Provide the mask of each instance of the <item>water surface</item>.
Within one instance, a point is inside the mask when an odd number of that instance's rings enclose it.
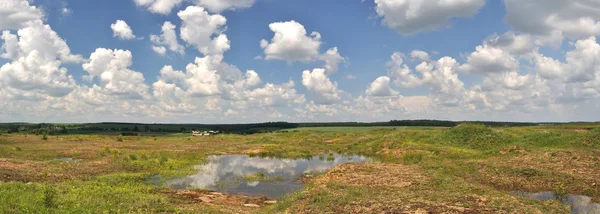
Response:
[[[556,200],[571,206],[571,214],[596,214],[600,213],[600,204],[596,203],[593,203],[591,198],[586,196],[578,195],[566,195],[564,196],[558,195],[552,192],[526,193],[528,192],[515,192],[515,194],[520,196],[534,199],[539,200]]]
[[[300,160],[270,158],[250,157],[246,155],[209,156],[207,164],[194,166],[198,169],[198,173],[187,177],[169,180],[167,183],[171,188],[180,189],[190,188],[205,189],[227,193],[251,196],[264,196],[274,199],[279,199],[288,193],[294,192],[303,188],[303,183],[297,180],[305,174],[309,174],[319,172],[323,172],[344,163],[357,162],[368,162],[372,160],[366,157],[353,155],[349,156],[337,154],[317,156],[307,159],[298,159]],[[263,179],[247,179],[254,178],[262,176]]]

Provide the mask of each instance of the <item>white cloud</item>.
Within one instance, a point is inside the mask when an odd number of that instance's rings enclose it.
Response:
[[[163,46],[152,46],[152,50],[158,54],[162,56],[165,56],[167,51],[165,47]]]
[[[20,99],[45,99],[47,95],[55,97],[60,97],[64,96],[72,91],[76,84],[72,76],[67,74],[67,68],[61,67],[63,62],[78,62],[82,60],[81,56],[71,54],[70,50],[66,43],[47,24],[46,26],[39,20],[26,23],[24,28],[17,31],[17,35],[11,34],[9,30],[2,32],[2,39],[4,43],[1,50],[0,57],[12,61],[5,64],[0,68],[0,84],[5,90],[9,97]]]
[[[170,14],[173,8],[174,8],[180,4],[181,4],[182,0],[132,0],[139,6],[146,7],[149,12],[156,13],[166,15]]]
[[[330,104],[340,100],[340,97],[337,86],[337,82],[332,83],[325,73],[325,69],[313,69],[313,71],[305,70],[302,74],[302,83],[307,89],[314,97],[314,102],[318,104]]]
[[[166,21],[163,25],[161,29],[161,36],[155,35],[150,35],[150,41],[154,44],[153,49],[154,51],[163,56],[166,54],[166,49],[164,46],[168,47],[170,51],[172,51],[181,55],[185,54],[185,48],[179,44],[175,30],[175,25],[168,21]]]
[[[270,42],[263,40],[259,44],[264,50],[266,60],[274,59],[290,61],[302,61],[307,62],[319,58],[319,50],[321,43],[321,35],[317,32],[312,32],[309,37],[303,25],[293,20],[292,21],[271,23],[268,27],[275,33]]]
[[[224,114],[225,118],[226,117],[238,116],[239,114],[240,113],[236,111],[231,109],[228,109]]]
[[[68,16],[72,14],[72,10],[70,8],[64,7],[60,9],[60,11],[63,16]]]
[[[130,27],[125,21],[121,20],[118,20],[110,26],[113,32],[113,37],[117,37],[122,40],[131,40],[136,38],[136,37]]]
[[[397,31],[402,34],[413,34],[418,32],[436,29],[449,24],[450,20],[455,17],[470,17],[476,14],[485,4],[485,0],[447,0],[443,1],[435,0],[375,0],[377,14],[383,18],[383,24]]]
[[[144,78],[143,74],[129,69],[133,62],[131,52],[127,50],[114,50],[99,48],[90,55],[89,62],[82,65],[83,69],[88,72],[91,77],[99,77],[100,88],[101,92],[112,96],[116,96],[125,99],[146,99],[149,97],[148,92],[148,87],[144,82]]]
[[[235,10],[248,8],[252,6],[255,2],[255,0],[196,0],[198,5],[206,8],[211,12],[216,13],[220,13],[226,10]]]
[[[486,45],[481,46],[477,46],[476,51],[470,54],[467,58],[467,63],[459,67],[459,70],[464,72],[471,73],[478,73],[482,74],[493,73],[498,73],[516,71],[519,67],[519,61],[510,54],[502,49]]]
[[[591,37],[586,39],[577,41],[575,44],[575,49],[566,53],[566,62],[564,63],[554,59],[538,54],[536,55],[535,60],[536,64],[535,69],[542,77],[549,79],[557,78],[569,82],[586,82],[595,80],[598,73],[600,73],[600,46],[596,41],[596,37]]]
[[[328,75],[330,75],[336,73],[339,69],[339,64],[345,60],[345,58],[341,56],[338,52],[337,46],[328,50],[323,54],[319,57],[319,58],[325,62],[325,64],[324,68]]]
[[[411,53],[411,58],[414,60],[426,61],[430,61],[431,59],[428,53],[424,51],[418,50],[413,50]]]
[[[381,76],[376,79],[376,80],[372,82],[366,92],[367,95],[372,96],[378,97],[389,96],[394,96],[399,94],[398,92],[392,89],[390,84],[391,80],[389,77],[385,76]]]
[[[31,21],[40,20],[44,17],[44,13],[38,8],[36,6],[30,5],[30,1],[26,0],[4,0],[0,5],[0,30],[9,29],[19,29],[23,27],[27,27],[27,22]]]
[[[226,18],[217,14],[211,15],[201,7],[190,6],[176,14],[182,19],[181,34],[181,38],[189,44],[194,45],[198,50],[200,52],[206,55],[210,55],[214,54],[219,55],[230,49],[230,42],[225,34],[221,34],[225,30]]]
[[[294,88],[295,84],[291,79],[288,83],[280,84],[281,85],[269,83],[264,85],[264,87],[258,88],[244,93],[246,98],[249,103],[256,105],[260,107],[271,106],[291,106],[295,104],[303,104],[306,100],[303,94],[298,94]]]
[[[351,74],[348,74],[343,77],[348,80],[352,80],[356,79],[356,76],[355,76]]]
[[[494,34],[485,39],[484,44],[486,46],[496,47],[514,54],[521,55],[529,54],[537,50],[535,42],[533,37],[527,34],[523,35],[517,35],[513,32],[508,32],[504,34],[499,36],[496,34]]]
[[[412,73],[411,69],[405,64],[403,59],[404,55],[396,51],[391,57],[391,61],[386,64],[390,67],[388,71],[388,76],[394,78],[394,84],[399,87],[415,87],[421,85],[422,81],[418,77]],[[414,58],[429,58],[426,52],[418,51],[413,51],[410,55]]]
[[[597,11],[600,10],[600,5],[597,1],[583,0],[572,0],[568,1],[556,0],[532,0],[528,1],[514,0],[504,0],[507,12],[506,22],[513,27],[516,31],[539,36],[541,44],[551,44],[557,47],[560,45],[564,36],[573,39],[577,39],[586,38],[590,36],[596,36],[600,35],[600,13]]]

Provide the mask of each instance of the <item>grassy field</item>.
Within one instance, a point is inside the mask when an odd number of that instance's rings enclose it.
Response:
[[[593,125],[575,125],[491,128],[480,125],[464,124],[453,128],[407,128],[401,127],[377,128],[302,128],[295,132],[282,132],[247,135],[222,135],[206,137],[190,137],[186,135],[166,135],[123,137],[106,134],[91,134],[48,136],[16,134],[0,134],[0,213],[271,213],[413,213],[417,212],[450,213],[569,213],[569,207],[554,201],[537,201],[512,195],[510,191],[553,191],[557,193],[587,195],[600,202],[600,129]],[[211,193],[204,190],[172,190],[148,181],[158,174],[163,180],[196,173],[193,166],[204,162],[207,156],[218,154],[247,154],[291,158],[303,158],[327,152],[365,155],[376,159],[371,163],[359,163],[342,165],[306,181],[304,190],[287,196],[275,204],[264,204],[257,198],[220,194],[210,203],[197,199]],[[60,162],[56,158],[74,158],[74,162]],[[242,206],[249,202],[260,204],[259,208]]]
[[[375,126],[371,127],[304,127],[289,129],[285,129],[281,131],[286,132],[284,131],[292,132],[296,131],[309,132],[367,132],[377,130],[417,130],[440,129],[447,129],[442,127],[416,127],[396,126]]]

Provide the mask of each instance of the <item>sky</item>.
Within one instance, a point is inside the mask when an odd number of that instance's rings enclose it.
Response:
[[[302,122],[382,121],[412,119],[469,120],[542,122],[600,121],[600,45],[596,38],[600,33],[600,3],[596,0],[268,0],[114,0],[92,1],[70,0],[0,0],[0,122],[49,122],[72,123],[97,122],[192,123],[247,123],[277,121]]]

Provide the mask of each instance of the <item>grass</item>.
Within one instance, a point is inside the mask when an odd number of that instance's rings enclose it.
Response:
[[[280,131],[287,132],[292,132],[296,131],[303,132],[367,132],[375,130],[397,130],[420,129],[444,129],[446,128],[434,127],[416,127],[396,126],[375,126],[371,127],[303,127],[291,129],[285,129]]]
[[[453,128],[375,127],[359,128],[349,127],[303,128],[281,132],[250,135],[221,135],[206,137],[190,137],[186,135],[166,135],[122,136],[99,134],[76,134],[55,136],[7,134],[0,135],[0,213],[184,213],[255,212],[264,213],[295,212],[368,213],[373,212],[412,212],[423,209],[434,213],[464,209],[477,213],[511,212],[516,213],[567,213],[569,208],[557,202],[542,202],[514,197],[510,191],[554,191],[561,194],[582,194],[590,196],[596,201],[600,201],[600,194],[596,185],[600,182],[600,128],[578,125],[492,128],[475,124],[464,124]],[[328,153],[323,159],[334,161],[333,152],[344,154],[360,154],[370,156],[376,160],[370,167],[344,171],[338,174],[320,173],[305,181],[307,190],[288,195],[276,204],[258,209],[244,208],[239,205],[202,203],[175,195],[165,193],[165,187],[148,182],[154,175],[161,175],[161,181],[197,173],[193,166],[203,163],[208,155],[225,154],[249,154],[264,157],[305,158]],[[277,181],[278,177],[257,173],[240,179],[247,181]],[[77,162],[61,162],[52,160],[66,157],[81,160]],[[344,167],[361,166],[356,164],[340,166]]]

